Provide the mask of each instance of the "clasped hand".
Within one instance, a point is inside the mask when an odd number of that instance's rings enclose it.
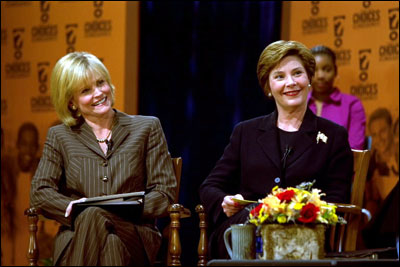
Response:
[[[242,205],[231,199],[234,198],[241,199],[243,200],[244,199],[242,195],[241,194],[237,194],[235,195],[229,195],[225,196],[221,205],[223,209],[223,210],[227,217],[230,217],[238,212],[244,208],[244,205]]]

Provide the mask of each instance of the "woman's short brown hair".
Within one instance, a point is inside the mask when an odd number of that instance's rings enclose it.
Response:
[[[269,75],[272,69],[285,57],[290,55],[299,57],[302,62],[307,74],[310,81],[314,75],[315,69],[315,60],[313,55],[309,49],[303,44],[299,42],[295,41],[289,41],[279,40],[268,45],[263,51],[260,56],[257,67],[257,74],[259,83],[266,96],[270,92],[269,79]]]
[[[75,92],[85,86],[90,86],[92,75],[98,75],[108,83],[111,88],[112,100],[112,105],[114,105],[115,97],[114,98],[115,86],[112,84],[110,75],[104,64],[95,56],[86,52],[72,52],[59,59],[52,72],[50,87],[52,100],[55,110],[63,123],[68,126],[73,126],[77,124],[80,116],[77,112],[71,109],[70,102],[72,99]]]

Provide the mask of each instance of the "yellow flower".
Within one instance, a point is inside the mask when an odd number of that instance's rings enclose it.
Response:
[[[278,224],[279,223],[286,223],[287,220],[285,215],[281,214],[277,217]]]

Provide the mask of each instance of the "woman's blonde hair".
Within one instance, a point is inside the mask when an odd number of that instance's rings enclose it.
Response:
[[[112,101],[112,105],[114,105],[115,97],[114,99],[115,87],[112,83],[110,75],[104,64],[95,56],[86,52],[72,52],[59,59],[52,72],[50,88],[51,86],[51,95],[53,104],[60,119],[66,126],[75,126],[80,118],[80,113],[69,106],[75,92],[80,89],[91,84],[92,75],[98,75],[108,83],[111,89]]]
[[[284,57],[289,56],[297,56],[302,62],[307,74],[310,81],[314,75],[316,62],[313,55],[309,49],[303,44],[299,42],[295,41],[289,41],[279,40],[268,45],[263,51],[260,56],[257,67],[257,74],[259,83],[266,96],[270,92],[269,79],[269,75],[271,71]]]

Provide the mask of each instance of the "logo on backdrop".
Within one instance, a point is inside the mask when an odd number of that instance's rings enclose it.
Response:
[[[39,95],[35,97],[31,97],[31,111],[34,112],[53,111],[54,109],[53,105],[52,104],[50,96],[48,93],[49,71],[50,63],[48,62],[40,62],[37,64],[38,76],[38,81],[39,87],[38,86],[39,94]]]
[[[95,19],[92,21],[86,22],[84,26],[85,37],[90,37],[107,36],[111,34],[112,30],[112,22],[111,20],[107,20],[101,19],[101,18],[103,14],[103,2],[105,1],[93,1],[94,7],[94,15]]]
[[[3,29],[2,27],[1,32],[1,45],[5,45],[6,43],[7,37],[7,33],[6,29]]]
[[[78,26],[77,22],[72,24],[68,24],[65,26],[66,34],[66,43],[67,47],[66,52],[69,53],[74,52],[75,50],[76,41],[77,37],[76,33]]]
[[[379,49],[379,60],[381,61],[394,60],[398,60],[399,58],[399,8],[392,8],[388,10],[388,43],[380,46]]]
[[[25,28],[14,28],[12,31],[12,39],[14,51],[14,62],[6,63],[5,66],[5,77],[9,79],[18,78],[24,78],[30,75],[30,61],[22,61],[23,53],[24,40]]]
[[[341,48],[343,44],[343,38],[345,31],[344,23],[347,16],[343,15],[338,15],[333,17],[333,21],[334,41],[335,53],[338,67],[339,66],[345,65],[349,65],[351,60],[351,50],[349,49],[341,49]]]
[[[352,85],[350,92],[354,95],[358,97],[362,100],[372,100],[377,98],[378,92],[378,83],[368,83],[369,69],[370,64],[371,48],[368,49],[362,49],[358,51],[359,61],[359,76],[360,84],[356,85]]]
[[[352,18],[353,20],[353,28],[367,28],[377,26],[380,24],[380,17],[381,17],[379,9],[370,9],[371,5],[371,1],[364,1],[363,0],[362,5],[364,9],[359,12],[353,14]]]
[[[303,34],[317,34],[327,32],[328,24],[328,18],[326,17],[320,17],[318,16],[319,12],[319,5],[320,1],[311,1],[311,17],[302,21],[302,26]]]
[[[56,40],[57,38],[58,32],[58,28],[56,24],[47,24],[49,20],[50,4],[52,4],[48,1],[40,1],[40,20],[42,24],[37,26],[33,26],[31,30],[32,40],[33,42],[42,41],[47,41]]]

